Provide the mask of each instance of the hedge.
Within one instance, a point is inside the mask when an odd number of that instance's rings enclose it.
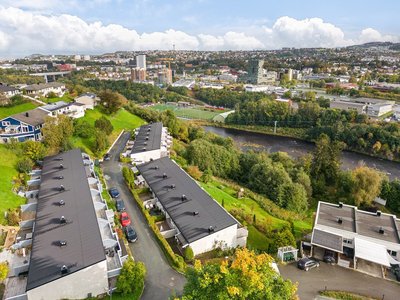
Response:
[[[182,273],[187,266],[183,258],[179,255],[175,254],[170,246],[164,237],[160,232],[156,224],[155,225],[155,220],[149,213],[145,208],[142,202],[139,198],[135,190],[131,187],[133,183],[132,177],[130,176],[131,170],[126,171],[127,169],[125,166],[122,171],[127,185],[131,192],[135,200],[141,209],[148,223],[154,234],[157,241],[161,247],[167,258],[172,267],[178,271]],[[124,172],[124,168],[126,169]]]

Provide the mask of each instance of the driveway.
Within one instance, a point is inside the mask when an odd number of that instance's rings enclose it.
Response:
[[[284,266],[279,265],[280,273],[284,279],[289,279],[293,282],[299,282],[298,293],[300,300],[311,300],[316,298],[320,291],[324,290],[326,285],[328,290],[339,290],[363,294],[376,297],[382,299],[383,294],[385,300],[398,300],[400,297],[400,285],[387,280],[367,275],[363,273],[335,265],[328,264],[321,261],[319,268],[313,268],[307,272],[298,268],[295,262]]]
[[[131,243],[129,246],[135,261],[143,261],[147,269],[145,283],[145,290],[141,298],[145,300],[166,300],[174,290],[178,293],[182,293],[184,284],[186,283],[186,278],[181,274],[175,271],[169,264],[153,235],[153,233],[125,183],[121,172],[123,164],[119,163],[119,156],[130,136],[130,132],[125,132],[114,146],[110,152],[111,157],[110,161],[103,162],[102,167],[108,188],[112,187],[116,187],[119,191],[124,202],[132,224],[139,238],[136,243]]]

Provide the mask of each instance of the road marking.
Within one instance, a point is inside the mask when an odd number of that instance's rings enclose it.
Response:
[[[171,280],[175,280],[175,278],[173,277],[171,277]]]
[[[173,285],[174,287],[174,283],[171,282],[169,285],[172,287]]]
[[[106,180],[110,180],[110,176],[108,175],[104,175],[104,179]]]

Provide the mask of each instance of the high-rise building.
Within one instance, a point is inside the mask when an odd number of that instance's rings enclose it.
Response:
[[[238,81],[241,82],[249,83],[254,84],[258,84],[267,82],[267,79],[263,76],[264,72],[263,67],[264,61],[262,60],[249,60],[248,63],[248,67],[247,74],[239,75]]]
[[[136,66],[137,68],[141,68],[146,70],[146,55],[139,55],[137,56],[136,57]]]
[[[131,78],[133,81],[138,80],[143,81],[141,80],[146,80],[146,70],[142,68],[132,68],[131,71]]]

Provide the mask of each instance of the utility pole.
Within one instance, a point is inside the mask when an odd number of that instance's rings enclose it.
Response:
[[[276,134],[276,131],[277,121],[274,121],[274,134]]]

